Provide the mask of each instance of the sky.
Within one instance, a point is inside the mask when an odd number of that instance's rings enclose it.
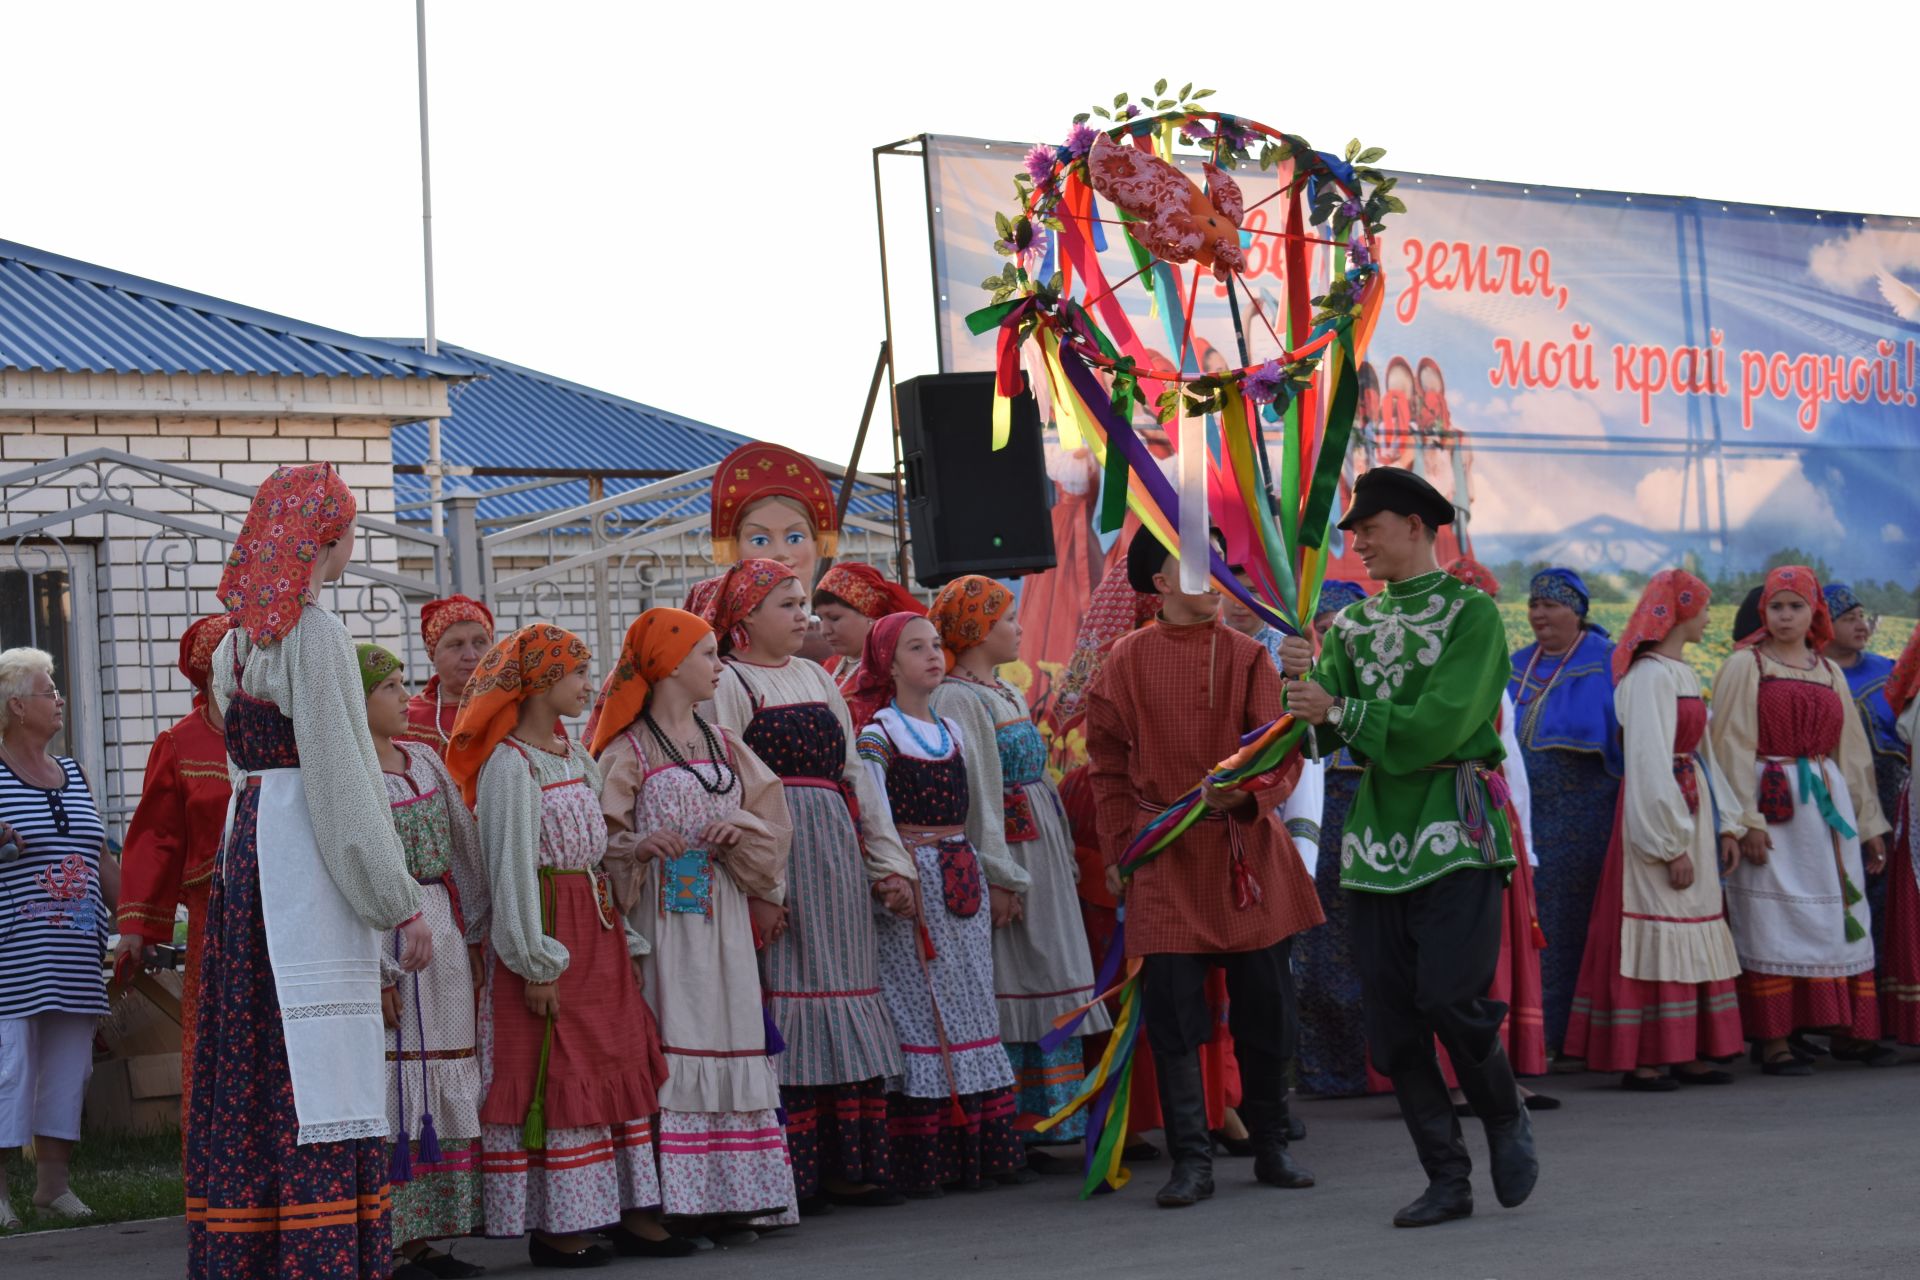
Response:
[[[1389,166],[1431,173],[1886,214],[1920,214],[1920,177],[1911,165],[1912,78],[1880,73],[1873,49],[1914,49],[1913,5],[1868,1],[1787,25],[1760,6],[1623,0],[1605,5],[1373,3],[1299,25],[1294,5],[1187,10],[1135,3],[1028,7],[912,4],[706,5],[428,0],[437,327],[442,340],[829,458],[849,451],[884,324],[874,215],[873,147],[922,133],[1057,140],[1076,111],[1165,77],[1216,88],[1214,102],[1337,150],[1351,135],[1388,148]],[[408,0],[0,3],[11,52],[0,96],[15,148],[0,184],[0,237],[354,333],[384,337],[424,332],[414,5]],[[889,159],[885,169],[900,376],[932,371],[932,320],[917,164]],[[885,459],[880,434],[866,464]]]

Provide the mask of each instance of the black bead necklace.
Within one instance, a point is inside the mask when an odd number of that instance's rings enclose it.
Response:
[[[693,718],[699,729],[715,769],[714,781],[710,782],[683,756],[648,711],[642,716],[652,737],[674,766],[691,774],[707,794],[717,796],[732,792],[738,777],[727,762],[720,743],[709,725],[694,711]]]

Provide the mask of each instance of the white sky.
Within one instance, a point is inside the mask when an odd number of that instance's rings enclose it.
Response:
[[[871,173],[873,146],[923,132],[1057,141],[1075,112],[1165,76],[1217,88],[1212,104],[1293,131],[1332,151],[1354,135],[1389,149],[1388,165],[1445,174],[1882,213],[1920,213],[1911,129],[1920,5],[1866,0],[1841,6],[1715,3],[1360,3],[1300,24],[1301,5],[624,3],[428,0],[438,325],[442,339],[715,423],[838,458],[850,446],[882,326]],[[0,237],[355,333],[416,336],[423,331],[414,29],[412,0],[0,1],[0,114],[12,146],[0,185]],[[889,246],[918,253],[893,270],[905,375],[929,370],[931,317],[919,210],[904,205]],[[919,171],[898,160],[889,199],[916,191]]]

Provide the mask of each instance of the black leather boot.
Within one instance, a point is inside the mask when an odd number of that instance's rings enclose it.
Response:
[[[1188,1207],[1214,1194],[1211,1139],[1208,1131],[1203,1079],[1197,1051],[1181,1055],[1156,1055],[1154,1062],[1167,1147],[1174,1166],[1171,1177],[1155,1196],[1160,1207]]]
[[[1496,1040],[1490,1053],[1477,1065],[1466,1062],[1464,1055],[1450,1051],[1460,1085],[1476,1115],[1482,1119],[1489,1146],[1489,1164],[1498,1202],[1505,1208],[1517,1207],[1528,1199],[1537,1181],[1539,1167],[1529,1115],[1503,1046]]]
[[[1430,1051],[1400,1064],[1392,1075],[1396,1099],[1430,1185],[1423,1194],[1395,1214],[1394,1226],[1406,1228],[1426,1227],[1470,1216],[1474,1210],[1470,1180],[1471,1162],[1444,1080]]]
[[[1248,1128],[1254,1155],[1254,1175],[1262,1183],[1288,1189],[1303,1189],[1316,1185],[1313,1173],[1293,1160],[1288,1150],[1289,1120],[1283,1059],[1235,1045],[1241,1069],[1243,1098],[1239,1111]]]

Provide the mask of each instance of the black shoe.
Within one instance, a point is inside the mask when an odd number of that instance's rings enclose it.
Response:
[[[470,1280],[485,1273],[486,1267],[457,1259],[451,1252],[430,1251],[413,1260],[413,1264],[423,1269],[439,1280]]]
[[[1123,1161],[1131,1163],[1149,1162],[1159,1159],[1161,1155],[1159,1148],[1144,1140],[1137,1139],[1124,1146],[1122,1153]],[[1078,1172],[1077,1167],[1073,1172]]]
[[[1204,1086],[1198,1052],[1181,1055],[1156,1055],[1156,1074],[1166,1143],[1174,1163],[1171,1177],[1155,1196],[1160,1207],[1187,1207],[1213,1195],[1212,1146],[1207,1126]]]
[[[864,1192],[855,1193],[827,1192],[825,1198],[831,1205],[863,1208],[874,1207],[893,1207],[904,1204],[906,1197],[899,1191],[887,1186],[875,1186]]]
[[[1156,1194],[1156,1202],[1161,1208],[1188,1207],[1214,1195],[1214,1185],[1210,1169],[1203,1169],[1193,1165],[1177,1163],[1169,1180]]]
[[[1676,1067],[1672,1073],[1672,1078],[1680,1085],[1731,1085],[1736,1077],[1727,1071],[1715,1069],[1697,1072],[1685,1072]]]
[[[1810,1040],[1804,1032],[1794,1032],[1788,1038],[1789,1045],[1797,1056],[1810,1060],[1830,1055],[1831,1049]],[[1830,1042],[1835,1039],[1830,1037]]]
[[[1393,1220],[1394,1227],[1418,1229],[1472,1216],[1473,1202],[1470,1187],[1463,1181],[1457,1182],[1433,1183],[1420,1197],[1397,1212]]]
[[[1065,1157],[1046,1151],[1035,1148],[1029,1148],[1026,1154],[1028,1168],[1038,1174],[1047,1176],[1062,1175],[1080,1175],[1083,1171],[1083,1163],[1081,1159]]]
[[[834,1203],[826,1193],[801,1198],[796,1207],[802,1218],[826,1216],[834,1212]]]
[[[1622,1075],[1621,1086],[1623,1090],[1634,1092],[1663,1093],[1677,1091],[1680,1086],[1676,1078],[1659,1075],[1648,1077],[1639,1075],[1632,1072],[1627,1072]]]
[[[1767,1060],[1761,1063],[1761,1071],[1768,1076],[1794,1077],[1810,1077],[1815,1073],[1810,1062],[1790,1052],[1787,1056]]]
[[[534,1236],[529,1238],[529,1258],[533,1265],[564,1269],[581,1269],[605,1266],[611,1263],[615,1255],[614,1249],[604,1244],[591,1244],[576,1253],[565,1253]]]
[[[1232,1138],[1223,1130],[1214,1130],[1209,1133],[1216,1152],[1232,1158],[1246,1158],[1256,1154],[1252,1138]]]
[[[396,1256],[389,1280],[434,1280],[434,1273],[413,1261],[400,1258]]]
[[[1521,1107],[1513,1118],[1485,1122],[1490,1154],[1490,1169],[1498,1202],[1505,1208],[1518,1207],[1528,1199],[1537,1181],[1539,1168],[1528,1111]]]
[[[1289,1142],[1297,1142],[1305,1139],[1307,1135],[1307,1127],[1303,1119],[1290,1111],[1287,1122],[1287,1135]]]
[[[1850,1041],[1836,1037],[1831,1040],[1831,1055],[1835,1061],[1857,1062],[1872,1068],[1885,1068],[1899,1065],[1902,1059],[1896,1051],[1871,1040]]]
[[[1287,1189],[1303,1189],[1315,1186],[1315,1177],[1308,1169],[1294,1161],[1285,1144],[1263,1146],[1254,1157],[1254,1175],[1260,1183]]]
[[[685,1257],[699,1251],[699,1246],[692,1240],[673,1235],[664,1240],[652,1240],[619,1225],[599,1233],[610,1242],[619,1256],[663,1259]]]
[[[935,1200],[941,1198],[946,1194],[944,1188],[937,1186],[932,1187],[903,1189],[900,1193],[906,1200]]]
[[[1554,1111],[1562,1108],[1563,1104],[1557,1097],[1538,1093],[1532,1093],[1523,1096],[1523,1104],[1528,1111]]]
[[[1041,1175],[1031,1167],[1024,1167],[993,1175],[993,1181],[1004,1186],[1018,1186],[1027,1185],[1038,1181]]]

